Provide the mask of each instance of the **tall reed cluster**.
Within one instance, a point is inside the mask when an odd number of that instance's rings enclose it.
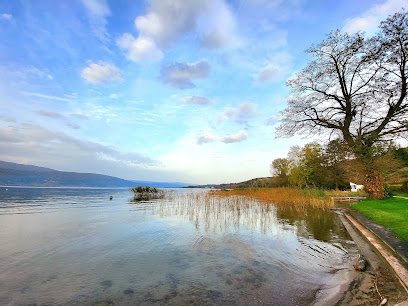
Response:
[[[225,191],[221,190],[212,191],[210,194],[214,196],[229,197],[235,197],[239,196],[252,198],[267,203],[272,203],[279,208],[293,208],[298,210],[302,210],[310,208],[317,209],[322,209],[324,210],[333,208],[334,204],[331,197],[327,196],[324,191],[314,190],[305,190],[283,187],[279,188],[249,188],[229,190]]]
[[[255,199],[241,196],[220,196],[207,191],[198,191],[194,192],[166,192],[164,198],[158,201],[152,206],[144,206],[145,209],[161,217],[182,217],[194,223],[197,229],[203,230],[207,232],[218,232],[230,229],[236,230],[243,226],[247,228],[259,228],[261,232],[266,232],[275,223],[276,217],[276,208],[271,205],[267,205]]]
[[[134,198],[131,200],[136,201],[146,201],[154,199],[160,199],[165,197],[165,193],[163,190],[148,186],[139,186],[135,187],[131,187],[130,189],[134,194]]]

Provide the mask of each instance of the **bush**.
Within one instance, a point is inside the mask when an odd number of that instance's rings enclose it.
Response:
[[[404,179],[403,179],[401,183],[402,183],[402,184],[401,188],[403,192],[408,193],[408,178]]]
[[[134,201],[146,201],[154,199],[160,199],[164,197],[166,193],[162,190],[149,186],[138,186],[136,187],[131,187],[130,189],[134,194],[133,202]]]

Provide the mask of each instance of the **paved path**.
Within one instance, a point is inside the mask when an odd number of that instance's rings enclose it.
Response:
[[[348,212],[364,226],[375,234],[387,244],[397,253],[398,253],[403,260],[408,264],[408,243],[404,241],[397,237],[395,233],[381,225],[375,223],[371,220],[367,218],[360,213],[352,209],[351,208]]]
[[[349,220],[366,238],[381,255],[389,264],[395,272],[398,277],[405,288],[408,292],[408,270],[400,260],[391,252],[385,247],[381,243],[381,239],[378,239],[374,233],[369,230],[365,227],[352,216],[346,212],[345,215]]]

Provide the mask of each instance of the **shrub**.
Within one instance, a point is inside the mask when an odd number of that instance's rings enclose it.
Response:
[[[403,192],[408,193],[408,178],[404,179],[403,179],[401,183],[402,183],[402,184],[401,188]]]
[[[135,187],[131,187],[130,189],[134,194],[133,202],[134,201],[146,201],[154,199],[159,199],[164,198],[165,194],[166,193],[162,190],[149,186],[139,186]]]

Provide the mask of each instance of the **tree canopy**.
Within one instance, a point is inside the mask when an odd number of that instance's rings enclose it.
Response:
[[[408,66],[408,13],[404,10],[389,17],[380,24],[378,33],[369,39],[362,33],[349,35],[338,30],[330,33],[321,43],[311,46],[306,52],[312,56],[311,62],[294,77],[286,82],[291,89],[291,95],[287,107],[282,113],[281,123],[277,131],[277,136],[289,137],[296,134],[311,135],[326,133],[344,142],[359,161],[365,165],[366,186],[369,191],[375,193],[378,198],[383,194],[383,179],[378,170],[373,167],[381,142],[407,136],[408,115],[407,90]]]
[[[278,131],[278,136],[292,136],[296,134],[315,134],[319,132],[328,132],[344,139],[349,146],[357,153],[366,154],[366,150],[379,141],[406,134],[408,106],[407,101],[408,53],[408,13],[404,11],[396,14],[381,22],[378,33],[373,38],[365,38],[364,33],[358,33],[351,35],[337,31],[331,32],[321,43],[311,46],[306,52],[312,55],[312,59],[305,68],[286,84],[291,88],[291,97],[288,102],[288,106],[283,112],[283,116]]]

